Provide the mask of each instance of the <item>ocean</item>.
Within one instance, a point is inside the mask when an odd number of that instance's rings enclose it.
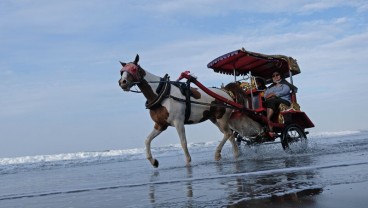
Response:
[[[241,145],[241,156],[235,160],[229,143],[224,146],[221,161],[214,161],[215,149],[219,141],[203,143],[190,143],[189,148],[192,158],[191,166],[186,166],[183,152],[179,144],[152,148],[152,155],[160,161],[159,168],[153,168],[146,158],[144,148],[136,149],[114,150],[19,157],[11,158],[0,158],[0,208],[23,207],[37,208],[80,207],[225,207],[251,207],[255,204],[260,207],[276,203],[286,203],[285,199],[291,198],[290,207],[298,203],[298,207],[317,207],[329,200],[321,200],[329,195],[334,187],[339,185],[368,183],[368,131],[342,131],[338,132],[319,133],[308,135],[308,146],[291,153],[283,151],[280,143],[276,143],[253,146]],[[364,206],[368,201],[365,196],[360,197],[358,190],[354,197],[355,207]],[[282,206],[288,207],[289,203]]]

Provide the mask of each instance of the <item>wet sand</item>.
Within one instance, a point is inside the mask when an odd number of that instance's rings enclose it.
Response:
[[[346,184],[332,185],[328,186],[324,188],[318,188],[300,191],[300,192],[289,193],[281,196],[273,196],[269,198],[245,201],[240,202],[236,204],[227,207],[239,208],[238,207],[246,208],[248,207],[267,208],[274,208],[279,207],[288,208],[292,208],[296,207],[301,208],[348,208],[350,207],[355,208],[366,208],[368,205],[368,181],[363,182]]]

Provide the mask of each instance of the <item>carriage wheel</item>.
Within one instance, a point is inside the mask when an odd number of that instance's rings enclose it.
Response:
[[[293,124],[289,125],[284,129],[284,130],[281,136],[281,143],[284,150],[291,150],[291,148],[292,144],[297,142],[306,143],[307,139],[306,135],[303,129],[297,125]]]

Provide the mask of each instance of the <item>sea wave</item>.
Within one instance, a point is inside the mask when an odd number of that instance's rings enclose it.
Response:
[[[362,131],[354,130],[345,130],[343,131],[335,131],[327,132],[329,131],[322,132],[318,132],[312,133],[308,135],[311,138],[321,138],[338,137],[352,135],[362,133]]]
[[[116,162],[120,162],[145,159],[145,148],[136,148],[132,149],[114,150],[81,152],[46,155],[42,155],[6,158],[0,158],[0,174],[9,174],[21,171],[26,171],[31,169],[50,168],[70,166],[91,165],[99,163]],[[177,156],[183,154],[182,149],[180,144],[173,144],[159,147],[152,147],[152,153],[157,157],[164,157]],[[313,133],[309,134],[308,138],[318,138],[316,139],[324,138],[346,136],[362,133],[361,131],[337,131],[335,132],[327,132]],[[188,145],[191,153],[211,151],[213,152],[219,141],[214,142],[190,143]]]
[[[145,159],[145,148],[133,148],[135,149],[113,150],[80,152],[49,155],[42,155],[6,158],[0,158],[0,174],[7,174],[16,173],[20,171],[26,171],[32,169],[46,169],[58,167],[89,165],[111,162],[120,162]],[[180,144],[173,144],[159,147],[152,147],[151,152],[157,157],[165,157],[176,156],[182,153],[182,149]],[[190,143],[188,145],[192,152],[213,151],[214,148],[219,142],[205,142],[203,143]]]

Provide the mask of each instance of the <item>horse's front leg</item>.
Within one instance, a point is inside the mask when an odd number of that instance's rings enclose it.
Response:
[[[180,139],[181,145],[183,149],[184,153],[186,157],[186,161],[187,165],[190,165],[191,159],[191,157],[189,153],[187,145],[187,141],[185,131],[184,123],[182,122],[176,122],[175,125],[177,131]]]
[[[152,157],[151,150],[151,141],[163,131],[158,130],[154,128],[151,133],[150,133],[145,141],[146,151],[146,157],[155,168],[157,168],[159,165],[159,161]]]

